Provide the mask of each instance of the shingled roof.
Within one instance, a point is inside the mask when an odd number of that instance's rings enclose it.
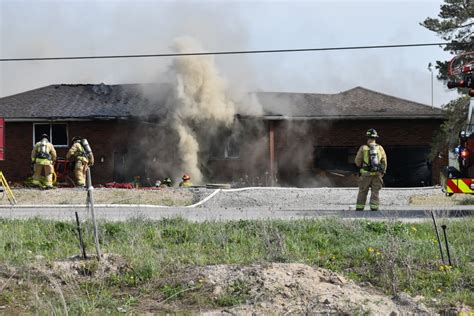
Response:
[[[358,87],[336,94],[285,93],[275,92],[262,92],[258,93],[258,98],[263,108],[265,115],[268,119],[283,119],[287,118],[298,119],[395,119],[444,118],[444,113],[441,109],[435,108],[419,103],[402,99],[360,87]]]
[[[9,119],[110,119],[138,117],[158,117],[166,115],[166,108],[162,105],[165,101],[166,92],[170,87],[166,85],[153,85],[154,93],[145,95],[154,95],[153,99],[145,98],[144,90],[151,87],[146,85],[133,84],[113,85],[97,84],[99,85],[85,84],[63,85],[52,85],[6,97],[0,99],[0,116]]]
[[[78,85],[52,85],[6,97],[0,99],[0,116],[8,120],[63,119],[109,119],[143,117],[162,117],[166,115],[166,109],[164,105],[171,86],[154,84],[140,85],[136,84],[108,85],[76,84]],[[417,119],[422,118],[441,119],[445,117],[442,110],[418,103],[394,97],[360,87],[355,88],[336,94],[287,93],[277,92],[260,92],[256,93],[262,107],[265,119]],[[145,89],[153,93],[143,93]]]

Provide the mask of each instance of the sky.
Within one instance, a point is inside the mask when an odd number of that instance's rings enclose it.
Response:
[[[258,50],[428,43],[443,42],[438,36],[418,24],[428,17],[437,17],[442,0],[318,1],[157,1],[132,0],[122,1],[104,0],[22,1],[0,0],[0,58],[144,54],[170,53],[176,38],[193,36],[207,51]],[[237,91],[267,91],[325,93],[337,93],[359,86],[398,97],[430,105],[432,90],[434,106],[438,107],[457,97],[456,92],[448,90],[442,82],[436,80],[436,72],[432,86],[428,63],[453,58],[437,46],[430,47],[243,55],[215,56],[220,75],[226,79],[229,89]],[[108,84],[166,82],[172,57],[161,58],[55,61],[0,62],[0,97],[6,96],[52,84],[91,83],[104,83]]]

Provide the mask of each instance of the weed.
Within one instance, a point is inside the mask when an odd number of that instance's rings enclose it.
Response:
[[[177,285],[164,285],[160,290],[163,294],[166,299],[171,298],[178,298],[182,297],[183,293],[183,290],[186,288],[179,284]]]
[[[98,270],[99,266],[99,262],[97,260],[93,259],[89,260],[88,260],[81,262],[80,267],[79,265],[78,273],[85,276],[91,276],[95,274]]]
[[[250,286],[243,281],[244,280],[237,279],[230,284],[224,293],[223,293],[216,298],[215,303],[219,306],[225,307],[230,306],[241,304],[246,302],[250,297]]]

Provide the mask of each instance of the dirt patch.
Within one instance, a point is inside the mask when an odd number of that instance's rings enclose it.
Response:
[[[192,204],[194,200],[194,194],[192,190],[171,188],[169,189],[151,190],[135,189],[115,189],[99,188],[94,190],[94,199],[96,204],[144,204],[174,206],[183,206]],[[87,195],[86,189],[68,188],[59,188],[51,190],[27,189],[13,189],[13,192],[19,205],[39,205],[54,204],[58,205],[85,204]],[[4,205],[9,204],[9,200],[5,198],[0,200],[0,204]]]
[[[397,315],[411,313],[428,315],[434,313],[420,302],[422,297],[413,298],[404,293],[391,297],[385,295],[368,286],[362,287],[338,274],[322,268],[316,268],[303,264],[272,263],[267,265],[236,266],[232,265],[218,265],[193,268],[185,272],[185,277],[196,276],[193,280],[187,280],[187,288],[191,290],[197,286],[210,294],[209,299],[221,308],[213,309],[199,313],[207,315],[219,315],[227,313],[240,315],[261,314],[352,314],[356,313],[369,314]]]
[[[299,314],[322,315],[351,315],[356,314],[379,315],[433,315],[437,313],[422,303],[423,297],[412,297],[405,293],[400,293],[395,296],[387,296],[368,284],[362,286],[336,273],[324,269],[301,264],[270,263],[246,266],[230,265],[197,266],[175,271],[166,278],[156,279],[141,285],[142,291],[130,286],[109,289],[114,297],[122,297],[127,290],[137,297],[140,291],[140,298],[133,307],[119,305],[115,307],[119,312],[144,313],[171,312],[195,312],[201,315],[295,315]],[[113,254],[105,254],[100,263],[94,258],[83,260],[77,256],[48,263],[37,257],[36,263],[28,267],[28,274],[44,280],[42,291],[50,290],[50,295],[62,298],[62,309],[67,310],[70,295],[76,295],[80,284],[88,284],[92,281],[101,288],[108,284],[106,280],[115,275],[124,275],[132,270],[124,258]],[[34,278],[21,276],[22,272],[0,266],[0,290],[13,286],[17,287],[14,295],[25,295],[24,302],[32,302],[28,294],[38,287],[30,282]],[[0,308],[13,312],[23,310],[22,306],[16,302],[4,304]],[[455,310],[470,311],[469,306]],[[26,288],[23,282],[28,283]]]
[[[464,200],[468,197],[467,195],[459,194],[451,196],[447,196],[442,192],[433,194],[415,195],[409,198],[409,204],[416,206],[452,206],[462,204]]]
[[[125,273],[131,270],[130,266],[125,259],[118,255],[112,254],[103,254],[99,263],[96,256],[89,257],[85,260],[79,256],[75,256],[59,261],[54,261],[47,265],[48,271],[52,273],[54,276],[59,278],[64,281],[68,279],[86,279],[93,276],[95,280],[104,279],[112,275]]]

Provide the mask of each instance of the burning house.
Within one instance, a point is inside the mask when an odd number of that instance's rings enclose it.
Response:
[[[0,117],[4,117],[6,122],[5,160],[0,162],[0,168],[11,182],[21,182],[30,176],[30,155],[32,147],[43,133],[48,133],[60,156],[64,157],[73,137],[79,135],[88,139],[94,151],[96,163],[92,168],[94,183],[127,182],[140,175],[143,184],[154,183],[155,179],[169,176],[177,180],[183,173],[190,173],[195,183],[224,182],[246,185],[354,186],[357,170],[352,162],[358,147],[365,142],[365,131],[373,126],[381,135],[380,142],[387,151],[389,168],[386,178],[386,186],[422,186],[437,182],[438,169],[442,162],[428,160],[432,136],[445,118],[442,110],[359,87],[335,94],[281,93],[260,92],[236,103],[202,84],[192,86],[185,76],[180,76],[174,85],[52,85],[0,99]],[[243,102],[247,102],[247,110],[241,110]],[[212,81],[214,77],[211,73],[208,79]]]

